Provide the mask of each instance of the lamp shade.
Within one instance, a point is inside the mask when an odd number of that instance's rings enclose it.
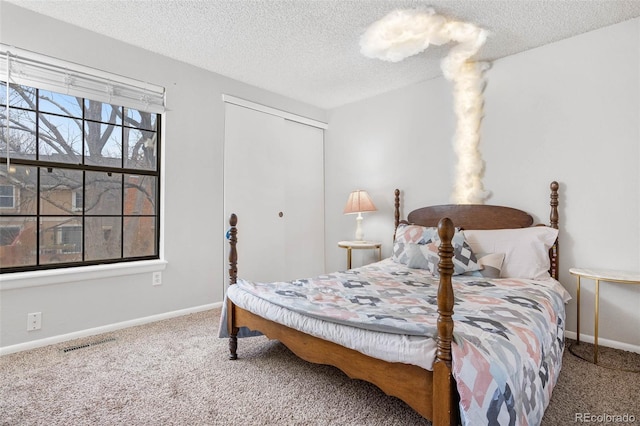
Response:
[[[373,211],[377,210],[371,199],[366,191],[362,190],[358,190],[351,192],[344,210],[344,214],[350,214]]]

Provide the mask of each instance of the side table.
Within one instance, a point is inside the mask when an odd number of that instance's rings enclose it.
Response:
[[[338,246],[347,250],[347,269],[352,269],[352,250],[357,249],[378,249],[378,260],[382,260],[381,249],[382,242],[364,241],[342,241],[338,242]]]
[[[628,284],[640,284],[640,273],[636,272],[627,272],[604,269],[570,268],[568,272],[577,277],[577,328],[576,332],[577,336],[577,345],[580,341],[580,294],[581,278],[587,278],[595,281],[595,307],[594,330],[594,364],[598,364],[598,333],[599,311],[599,287],[600,281]]]

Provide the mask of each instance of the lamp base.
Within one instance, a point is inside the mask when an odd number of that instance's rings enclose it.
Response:
[[[363,218],[360,212],[358,215],[356,219],[357,225],[355,235],[355,240],[358,241],[363,241],[363,237],[362,222]]]

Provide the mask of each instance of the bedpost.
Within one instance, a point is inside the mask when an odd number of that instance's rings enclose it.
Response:
[[[453,313],[454,297],[451,279],[454,269],[453,261],[454,249],[451,242],[455,232],[454,223],[448,218],[442,218],[438,224],[438,233],[441,241],[438,253],[440,258],[438,269],[440,277],[437,297],[438,309],[437,330],[438,334],[436,358],[434,368],[433,394],[437,401],[433,407],[433,426],[457,424],[458,419],[457,396],[455,384],[452,374],[452,360],[451,347],[454,324],[452,317]]]
[[[559,185],[557,181],[553,181],[550,185],[551,192],[550,197],[550,205],[551,209],[550,214],[550,225],[552,228],[559,229],[558,222],[559,222],[558,205],[558,193]],[[550,268],[550,275],[557,280],[559,276],[559,253],[558,238],[550,250],[550,257],[551,261]]]
[[[395,224],[393,236],[392,240],[392,244],[395,243],[396,232],[400,222],[400,191],[399,189],[395,189],[394,194],[394,210]]]
[[[438,331],[437,352],[436,356],[437,360],[444,362],[447,366],[451,367],[451,345],[453,330],[453,316],[454,297],[451,279],[454,269],[452,258],[454,254],[454,249],[451,242],[455,231],[453,223],[449,218],[442,218],[438,224],[438,233],[441,241],[438,252],[440,258],[438,266],[438,270],[440,277],[437,297],[438,309],[438,314],[437,327]]]
[[[237,280],[237,227],[236,229],[237,222],[237,218],[236,214],[231,214],[229,221],[230,226],[228,239],[230,244],[229,259],[229,273],[230,285],[236,284]]]
[[[395,210],[395,221],[394,236],[395,234],[395,228],[396,230],[399,225],[400,219],[400,191],[399,189],[395,189],[394,193],[395,197],[395,204],[394,202]]]
[[[229,284],[232,285],[236,284],[237,280],[237,227],[237,217],[235,214],[231,214],[229,221],[230,227],[228,237],[230,247],[229,256]],[[227,297],[227,327],[229,335],[229,360],[237,360],[237,337],[238,329],[235,325],[235,305]]]

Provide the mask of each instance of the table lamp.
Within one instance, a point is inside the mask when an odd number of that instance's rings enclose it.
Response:
[[[344,210],[344,214],[353,214],[357,213],[358,215],[356,219],[357,225],[355,237],[358,242],[363,240],[362,222],[363,218],[361,213],[364,212],[376,211],[376,208],[366,191],[362,190],[357,190],[352,192],[349,196],[346,206]]]

